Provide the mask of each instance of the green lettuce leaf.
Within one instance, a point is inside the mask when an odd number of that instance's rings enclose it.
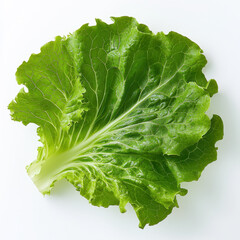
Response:
[[[177,204],[176,194],[185,195],[187,190],[180,188],[180,182],[197,180],[205,166],[216,159],[215,143],[223,136],[223,127],[221,119],[215,115],[211,121],[205,113],[209,106],[211,96],[217,92],[217,83],[213,80],[207,81],[201,70],[207,63],[200,47],[187,38],[174,32],[153,34],[146,26],[129,17],[113,18],[114,24],[107,24],[97,19],[96,26],[85,25],[68,37],[59,37],[43,46],[39,54],[32,54],[28,62],[23,62],[16,72],[17,83],[26,85],[28,91],[22,89],[9,106],[13,120],[20,121],[25,125],[32,123],[37,124],[42,147],[39,147],[37,160],[27,167],[28,174],[42,194],[49,193],[55,182],[65,178],[93,205],[107,207],[111,205],[119,205],[121,212],[125,212],[125,206],[128,202],[133,206],[140,221],[139,226],[143,228],[146,224],[153,225],[164,219]]]

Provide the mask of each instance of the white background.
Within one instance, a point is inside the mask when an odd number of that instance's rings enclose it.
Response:
[[[138,239],[188,240],[240,239],[240,140],[240,81],[239,77],[240,61],[240,1],[236,0],[203,0],[199,1],[189,0],[170,0],[166,1],[154,0],[95,0],[64,0],[43,0],[39,1],[29,0],[8,0],[1,1],[0,10],[0,103],[0,239],[7,240],[60,240],[67,239],[128,240]],[[25,171],[25,166],[35,159],[38,143],[34,125],[24,126],[20,123],[11,121],[7,106],[20,89],[15,80],[15,72],[17,67],[33,53],[39,52],[40,46],[53,39],[57,35],[65,35],[77,29],[83,24],[87,22],[94,25],[94,18],[100,18],[110,24],[109,16],[135,16],[138,21],[147,24],[153,32],[163,31],[167,34],[171,29],[187,36],[201,46],[209,62],[204,71],[208,79],[215,78],[219,85],[219,94],[213,97],[209,114],[216,113],[222,117],[225,125],[225,139],[218,143],[218,160],[207,167],[198,182],[182,184],[190,191],[185,197],[178,197],[180,208],[174,209],[172,214],[159,224],[151,227],[147,226],[142,230],[138,228],[138,220],[132,208],[128,205],[128,213],[120,214],[118,207],[111,207],[107,209],[92,206],[64,180],[58,183],[50,196],[44,197],[38,192]]]

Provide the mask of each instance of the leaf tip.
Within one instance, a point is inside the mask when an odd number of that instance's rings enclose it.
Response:
[[[212,79],[210,80],[209,80],[205,88],[208,93],[209,93],[209,94],[211,98],[214,94],[218,93],[218,85],[216,81],[217,80]]]

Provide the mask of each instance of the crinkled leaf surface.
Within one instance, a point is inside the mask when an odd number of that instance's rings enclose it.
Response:
[[[39,126],[38,133],[43,146],[38,149],[38,157],[28,168],[28,173],[40,191],[44,194],[49,193],[55,182],[64,178],[74,185],[89,202],[97,206],[119,205],[121,211],[125,212],[125,205],[129,202],[135,210],[140,221],[140,227],[156,224],[167,216],[177,204],[176,194],[186,195],[186,190],[180,187],[180,182],[197,180],[205,166],[216,159],[215,142],[222,138],[223,130],[221,118],[215,115],[211,121],[205,113],[209,106],[211,96],[217,92],[217,83],[213,80],[207,82],[202,72],[206,60],[198,46],[187,38],[174,32],[153,34],[145,25],[140,24],[132,17],[113,18],[114,23],[110,25],[98,20],[96,26],[84,25],[78,30],[66,38],[59,37],[43,46],[39,54],[34,54],[18,68],[16,75],[18,83],[26,85],[28,92],[21,90],[14,101],[10,103],[9,107],[13,119],[25,124],[34,123]]]

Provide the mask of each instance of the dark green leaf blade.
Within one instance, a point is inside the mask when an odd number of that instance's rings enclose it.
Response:
[[[28,92],[22,89],[9,106],[13,120],[20,121],[24,124],[34,123],[39,126],[38,133],[43,146],[38,149],[38,157],[28,168],[28,173],[42,194],[49,193],[55,182],[64,178],[71,182],[90,203],[97,206],[119,205],[121,211],[125,212],[125,205],[129,202],[134,208],[140,221],[140,227],[156,224],[167,216],[177,204],[176,194],[185,195],[187,190],[181,188],[180,182],[197,180],[205,166],[216,159],[215,143],[222,138],[223,128],[221,118],[215,115],[211,121],[205,113],[209,106],[211,96],[217,92],[217,85],[214,79],[208,82],[201,70],[207,62],[199,46],[187,38],[174,32],[153,34],[146,26],[129,17],[113,18],[114,24],[107,24],[98,19],[95,26],[84,25],[78,30],[66,38],[59,37],[43,46],[39,54],[34,54],[18,68],[16,75],[18,83],[26,85]]]

